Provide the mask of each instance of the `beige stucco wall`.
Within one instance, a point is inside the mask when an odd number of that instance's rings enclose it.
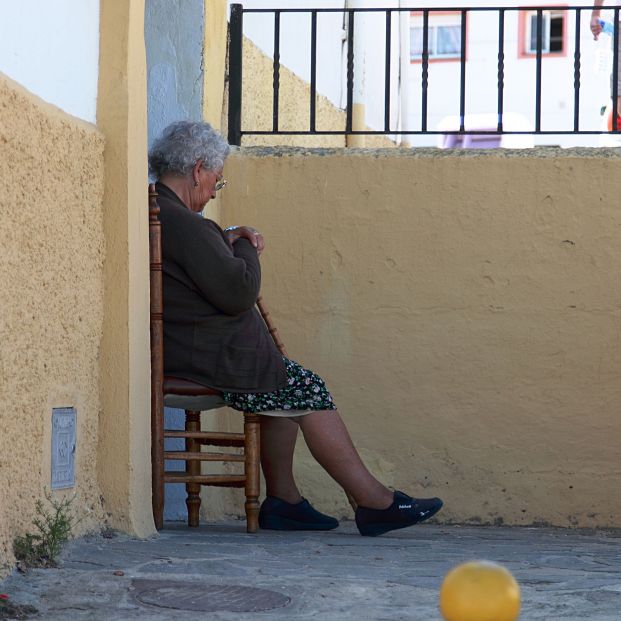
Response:
[[[223,225],[251,223],[265,234],[263,293],[290,354],[326,378],[359,449],[372,470],[388,484],[417,495],[440,495],[446,500],[443,522],[621,526],[619,443],[621,439],[621,295],[619,285],[621,254],[617,179],[621,157],[612,151],[586,150],[503,152],[280,150],[250,148],[229,157],[225,173],[230,182],[222,196]],[[351,516],[344,496],[302,449],[295,464],[304,494],[324,510]]]
[[[203,91],[203,119],[210,123],[216,128],[226,130],[226,125],[221,128],[226,66],[227,46],[227,39],[228,31],[227,27],[228,7],[226,0],[205,0],[204,48],[203,59],[204,70]]]
[[[0,577],[12,562],[12,539],[32,528],[36,498],[43,498],[43,488],[51,483],[51,408],[72,406],[77,409],[77,440],[75,461],[76,489],[54,494],[77,492],[75,509],[82,518],[78,533],[90,529],[103,521],[95,459],[98,436],[98,419],[100,411],[98,362],[103,316],[103,277],[104,241],[102,216],[104,137],[92,126],[78,120],[39,100],[13,81],[0,75],[0,253],[3,276],[0,291],[0,479],[3,485],[0,506]]]

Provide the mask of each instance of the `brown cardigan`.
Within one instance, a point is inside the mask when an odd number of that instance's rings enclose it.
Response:
[[[164,358],[165,374],[195,381],[207,386],[230,392],[268,392],[284,387],[287,383],[284,363],[255,305],[260,290],[261,272],[257,251],[247,239],[240,239],[231,247],[220,226],[188,209],[175,193],[159,182],[156,186],[162,226],[164,324]]]

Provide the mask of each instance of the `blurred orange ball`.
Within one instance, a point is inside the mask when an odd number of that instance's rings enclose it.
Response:
[[[445,577],[440,592],[440,611],[446,621],[514,621],[518,618],[520,610],[520,589],[512,574],[501,565],[487,561],[472,561],[453,568]]]

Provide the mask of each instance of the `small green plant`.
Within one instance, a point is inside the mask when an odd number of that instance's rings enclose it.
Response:
[[[56,565],[56,560],[64,545],[68,540],[74,527],[81,521],[75,517],[71,506],[76,495],[59,499],[54,498],[51,492],[46,488],[44,492],[49,508],[39,499],[36,503],[36,517],[32,520],[36,530],[15,538],[13,546],[16,558],[27,566],[32,567],[52,567]]]

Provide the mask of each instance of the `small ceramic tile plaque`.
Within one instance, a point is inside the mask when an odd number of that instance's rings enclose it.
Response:
[[[74,460],[76,445],[76,408],[66,407],[64,408],[53,408],[52,415],[52,442],[51,489],[72,488],[75,484]]]

